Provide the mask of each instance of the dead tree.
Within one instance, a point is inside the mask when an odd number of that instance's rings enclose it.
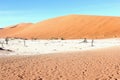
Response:
[[[2,48],[4,48],[4,42],[0,42]]]
[[[24,46],[26,46],[26,42],[24,38]]]
[[[85,37],[83,41],[85,43],[87,43],[87,39]]]
[[[91,47],[95,46],[94,45],[93,42],[94,44],[94,40],[92,39],[91,43]]]
[[[7,43],[8,45],[9,38],[5,38],[6,45]]]

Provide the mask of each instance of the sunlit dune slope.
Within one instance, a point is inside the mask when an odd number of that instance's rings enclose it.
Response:
[[[59,38],[72,39],[89,38],[107,38],[120,37],[120,17],[101,16],[96,16],[80,15],[67,15],[69,16],[64,16],[51,19],[50,19],[30,25],[31,26],[27,25],[23,27],[22,27],[22,31],[21,28],[21,27],[16,27],[15,29],[9,28],[6,30],[6,28],[1,30],[0,31],[0,37],[12,37],[29,38],[37,38],[44,39]],[[26,29],[23,29],[24,27]],[[11,31],[12,29],[12,33]]]

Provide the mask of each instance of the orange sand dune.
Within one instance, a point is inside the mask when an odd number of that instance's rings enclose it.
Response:
[[[68,53],[52,54],[27,57],[4,57],[0,58],[0,80],[120,80],[120,47],[111,47],[113,48],[106,49],[102,49],[94,51],[89,51]]]
[[[0,30],[0,36],[3,37],[13,37],[11,36],[17,33],[18,35],[19,33],[20,32],[26,28],[27,28],[32,25],[34,24],[31,23],[20,23],[22,24],[18,24],[13,26],[7,27],[3,29]],[[16,37],[17,37],[17,36],[16,35]]]
[[[30,38],[36,38],[45,39],[49,39],[53,37],[56,38],[74,39],[85,38],[105,38],[120,37],[120,17],[101,16],[95,16],[79,15],[67,15],[69,16],[64,16],[51,19],[46,20],[41,22],[39,22],[28,27],[27,26],[27,25],[23,27],[27,27],[23,30],[16,29],[11,33],[13,34],[9,34],[11,30],[11,28],[7,30],[1,30],[2,34],[0,34],[0,37],[4,36],[4,37],[8,36],[13,37]],[[5,34],[7,35],[4,35]]]

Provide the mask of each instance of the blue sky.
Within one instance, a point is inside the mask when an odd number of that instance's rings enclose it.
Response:
[[[37,22],[51,18],[59,16],[67,15],[72,14],[80,14],[97,15],[114,16],[120,16],[120,0],[1,0],[0,3],[0,27],[5,27],[9,25],[12,25],[24,22]]]

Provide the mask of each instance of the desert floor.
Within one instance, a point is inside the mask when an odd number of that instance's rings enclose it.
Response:
[[[120,46],[117,46],[108,48],[93,50],[89,50],[77,52],[64,53],[52,54],[43,54],[35,56],[13,56],[9,57],[9,56],[0,58],[0,80],[120,80]]]
[[[13,39],[9,40],[8,44],[5,44],[5,40],[4,39],[0,39],[1,44],[0,46],[5,50],[0,50],[0,80],[120,80],[120,39],[118,38],[112,38],[110,39],[95,39],[92,47],[91,45],[91,41],[93,40],[89,39],[88,38],[87,43],[83,42],[84,39],[72,40],[29,40]]]

